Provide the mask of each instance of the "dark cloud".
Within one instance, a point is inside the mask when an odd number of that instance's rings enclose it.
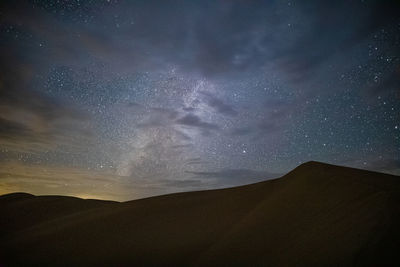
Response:
[[[215,124],[202,121],[201,118],[193,114],[188,114],[183,117],[175,121],[177,124],[185,126],[197,128],[205,130],[218,130],[219,128],[219,126]]]
[[[89,118],[87,114],[71,105],[67,105],[37,92],[25,90],[22,83],[12,83],[11,87],[0,86],[0,138],[3,146],[11,150],[23,151],[25,150],[38,152],[39,151],[45,151],[65,144],[69,144],[70,148],[79,148],[81,142],[85,142],[89,145],[90,139],[94,136],[89,125]],[[12,81],[7,81],[8,77],[5,77],[6,84]]]
[[[93,137],[90,120],[87,113],[71,102],[58,99],[50,96],[42,91],[43,83],[37,80],[42,76],[38,75],[49,66],[49,56],[43,56],[40,51],[36,51],[37,47],[28,46],[32,41],[28,41],[33,35],[36,42],[39,35],[48,29],[49,25],[41,28],[37,25],[41,23],[33,19],[28,11],[29,6],[21,0],[11,5],[1,2],[6,5],[1,20],[3,24],[0,30],[0,38],[4,45],[0,46],[0,71],[3,75],[0,84],[0,141],[4,147],[12,151],[24,152],[29,151],[35,153],[54,149],[58,146],[66,146],[72,149],[79,149],[82,143],[90,144]]]
[[[375,31],[392,23],[397,20],[392,10],[399,10],[399,4],[394,1],[364,1],[358,2],[338,1],[326,3],[315,1],[310,1],[303,5],[299,5],[299,10],[301,15],[307,18],[306,22],[303,26],[310,25],[309,29],[305,29],[304,34],[300,36],[290,44],[281,43],[281,46],[276,46],[272,58],[282,70],[286,72],[291,79],[298,84],[304,82],[314,79],[313,75],[317,74],[320,66],[327,62],[331,62],[336,57],[345,57],[355,47],[365,41]],[[301,25],[294,25],[295,28]]]
[[[190,112],[194,112],[195,110],[195,108],[193,107],[183,107],[185,108],[181,108],[185,111]]]
[[[184,165],[202,165],[207,163],[208,162],[204,160],[199,157],[195,158],[191,158],[184,161]]]
[[[6,140],[11,140],[16,139],[16,141],[20,138],[29,136],[30,131],[29,128],[19,123],[0,118],[0,137],[3,141]]]
[[[217,112],[224,115],[233,116],[237,116],[238,114],[236,110],[230,105],[226,103],[220,99],[213,95],[207,92],[204,92],[204,91],[200,93],[205,96],[205,100],[207,104],[211,107]]]
[[[160,63],[171,62],[185,70],[199,71],[208,76],[247,71],[257,71],[272,63],[286,71],[290,77],[302,79],[310,78],[321,63],[348,49],[366,38],[371,32],[396,20],[398,5],[397,1],[380,1],[350,2],[342,0],[334,3],[323,3],[315,1],[289,6],[282,2],[251,2],[236,1],[222,2],[206,1],[172,2],[168,5],[161,5],[157,2],[130,1],[121,4],[120,17],[129,17],[133,19],[120,22],[120,28],[115,28],[115,18],[109,17],[107,11],[113,11],[113,3],[70,4],[76,8],[72,11],[63,10],[63,19],[56,19],[58,13],[49,12],[49,5],[35,4],[39,7],[32,13],[28,5],[21,1],[17,5],[5,4],[6,16],[5,21],[15,25],[22,19],[27,30],[37,36],[45,37],[55,48],[54,55],[66,62],[84,56],[88,58],[102,58],[119,70],[124,69],[125,62],[136,62],[134,68],[148,68],[157,69]],[[77,27],[76,20],[82,16],[81,11],[89,26],[80,28],[79,38],[72,43],[66,26]],[[289,34],[278,34],[282,31],[290,33],[291,29],[287,21],[293,20],[292,25],[297,30],[301,30],[304,34],[288,38]],[[111,35],[99,28],[92,27],[96,23],[100,23],[107,29],[115,32]],[[126,41],[133,43],[134,50],[117,41],[125,36]],[[301,24],[296,18],[302,19]],[[55,4],[51,9],[57,9]]]

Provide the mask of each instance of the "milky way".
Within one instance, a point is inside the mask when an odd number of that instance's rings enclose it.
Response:
[[[2,1],[0,8],[1,79],[0,88],[0,192],[25,191],[40,194],[60,194],[119,199],[129,199],[165,193],[240,185],[278,176],[307,161],[314,160],[396,174],[400,174],[400,32],[399,5],[397,1],[231,1],[34,1]]]

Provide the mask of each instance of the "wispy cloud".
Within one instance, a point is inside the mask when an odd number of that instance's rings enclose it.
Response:
[[[216,124],[203,121],[200,117],[194,114],[188,114],[183,117],[176,120],[176,123],[184,126],[197,128],[205,130],[218,130],[219,128],[220,127]]]

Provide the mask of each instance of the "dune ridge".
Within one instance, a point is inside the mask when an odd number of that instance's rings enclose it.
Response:
[[[232,188],[172,194],[124,202],[89,200],[59,196],[35,196],[25,193],[14,193],[0,196],[0,265],[9,266],[49,265],[56,266],[121,266],[144,265],[185,265],[200,266],[209,265],[325,266],[329,265],[354,266],[400,265],[400,257],[397,252],[400,245],[400,177],[396,176],[315,162],[307,162],[280,178]]]

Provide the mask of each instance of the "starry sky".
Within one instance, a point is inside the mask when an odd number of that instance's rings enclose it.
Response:
[[[23,191],[36,194],[59,194],[90,198],[126,200],[174,192],[227,187],[250,183],[280,176],[302,163],[313,160],[400,175],[400,1],[355,1],[349,0],[327,1],[186,1],[60,0],[48,1],[28,0],[0,2],[0,193]]]

